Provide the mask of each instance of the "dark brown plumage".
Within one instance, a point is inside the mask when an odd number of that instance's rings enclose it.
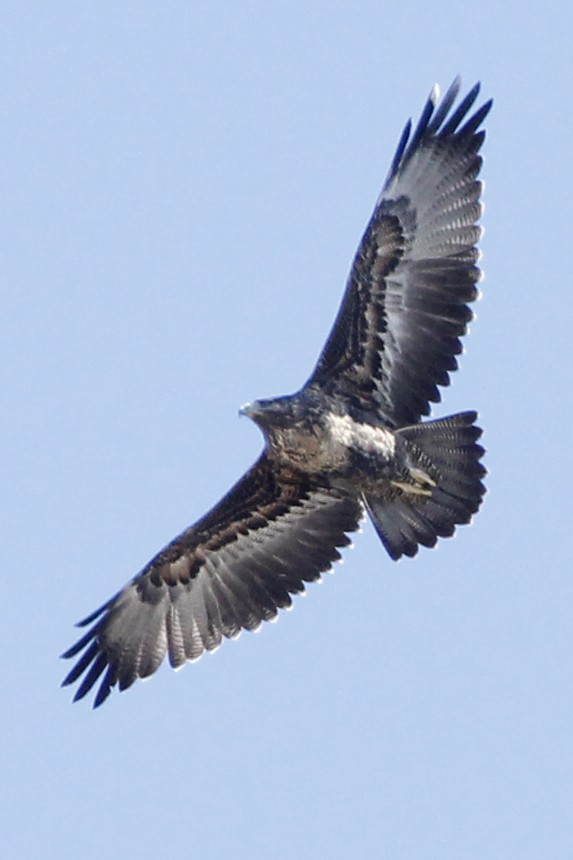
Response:
[[[476,85],[454,111],[460,82],[456,80],[440,102],[437,88],[432,92],[414,132],[406,125],[382,193],[356,255],[338,316],[311,377],[296,395],[253,402],[242,410],[262,428],[266,447],[258,461],[211,511],[160,552],[125,588],[82,623],[90,629],[63,657],[79,657],[63,684],[80,682],[75,698],[81,698],[99,683],[94,705],[102,704],[116,684],[122,690],[156,670],[166,655],[175,667],[217,647],[222,641],[271,618],[333,564],[366,510],[392,559],[415,554],[419,545],[433,546],[438,538],[449,536],[478,509],[483,494],[480,434],[473,411],[420,424],[440,397],[439,386],[448,385],[471,313],[467,304],[476,298],[480,203],[480,150],[485,132],[478,130],[491,106],[491,101],[470,114],[479,89]]]

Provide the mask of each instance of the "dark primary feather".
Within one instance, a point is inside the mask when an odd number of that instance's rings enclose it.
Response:
[[[481,185],[477,179],[482,162],[479,152],[485,133],[477,130],[491,107],[491,100],[469,115],[480,89],[477,84],[450,116],[450,111],[461,86],[457,79],[439,103],[437,88],[432,92],[413,134],[407,123],[380,197],[357,252],[338,315],[309,383],[327,392],[339,394],[360,411],[377,414],[383,423],[394,428],[417,422],[430,411],[430,403],[440,401],[439,386],[448,385],[450,372],[456,369],[463,336],[472,317],[468,304],[476,298],[480,272],[477,268]]]
[[[475,86],[454,110],[460,83],[456,80],[441,101],[434,89],[414,130],[406,124],[380,198],[356,255],[340,310],[312,376],[299,394],[255,403],[249,414],[265,431],[266,449],[259,460],[211,511],[167,546],[124,589],[81,623],[88,632],[62,656],[78,659],[63,684],[79,683],[75,700],[96,688],[95,706],[100,705],[116,685],[121,691],[154,672],[166,656],[175,668],[217,647],[223,639],[254,628],[291,604],[291,597],[331,567],[367,508],[376,529],[392,558],[416,554],[419,545],[433,546],[438,537],[451,535],[458,524],[468,522],[483,498],[481,455],[474,412],[418,424],[440,397],[438,387],[447,385],[471,314],[468,305],[476,296],[480,201],[480,149],[485,133],[478,130],[492,103],[488,102],[471,114],[480,87]],[[328,446],[319,435],[323,415],[343,420],[342,433],[351,433],[353,418],[367,440],[373,428],[391,427],[411,458],[433,481],[431,492],[408,493],[402,483],[381,479],[369,469],[360,476],[345,475],[345,484],[328,480]],[[281,433],[298,420],[311,428],[295,451],[294,472],[279,464],[285,462],[284,435],[270,445],[267,430],[282,412]]]
[[[362,504],[333,490],[313,488],[298,478],[278,473],[264,454],[229,493],[205,516],[161,551],[129,585],[81,624],[93,626],[63,657],[82,656],[63,682],[68,685],[82,678],[74,699],[81,699],[101,680],[94,705],[102,704],[115,684],[122,690],[156,670],[167,653],[172,666],[179,666],[218,646],[223,637],[234,637],[243,629],[252,630],[291,604],[291,595],[304,591],[305,582],[314,581],[340,557],[337,548],[349,544],[346,533],[356,530],[363,511]]]

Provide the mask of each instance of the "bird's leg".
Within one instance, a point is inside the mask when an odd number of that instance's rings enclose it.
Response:
[[[411,480],[403,481],[390,481],[391,485],[410,495],[415,495],[430,496],[432,492],[432,488],[437,486],[436,482],[423,470],[418,467],[409,467],[407,477]]]

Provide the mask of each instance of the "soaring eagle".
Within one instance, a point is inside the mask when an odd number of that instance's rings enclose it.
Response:
[[[223,637],[232,638],[272,617],[332,565],[366,511],[392,560],[416,554],[419,545],[434,547],[438,537],[451,537],[457,525],[469,522],[485,493],[476,412],[467,412],[421,423],[454,369],[471,313],[468,306],[476,297],[481,184],[478,179],[482,161],[479,153],[486,132],[479,129],[491,106],[490,100],[473,112],[479,84],[454,108],[460,85],[457,78],[441,100],[438,86],[432,90],[414,132],[407,122],[385,183],[355,257],[342,303],[327,342],[307,383],[294,395],[253,401],[240,410],[262,429],[265,448],[257,461],[213,509],[164,548],[129,584],[79,625],[91,627],[63,657],[80,657],[62,684],[81,681],[74,700],[81,699],[98,683],[94,707],[101,705],[116,685],[122,690],[156,671],[166,655],[174,668],[220,646]]]

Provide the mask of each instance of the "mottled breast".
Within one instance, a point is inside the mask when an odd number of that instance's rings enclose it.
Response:
[[[328,412],[319,420],[282,429],[274,433],[273,455],[280,461],[304,472],[336,475],[345,474],[361,463],[371,462],[379,467],[394,460],[396,448],[396,438],[391,431],[368,424],[356,421],[349,416]]]

